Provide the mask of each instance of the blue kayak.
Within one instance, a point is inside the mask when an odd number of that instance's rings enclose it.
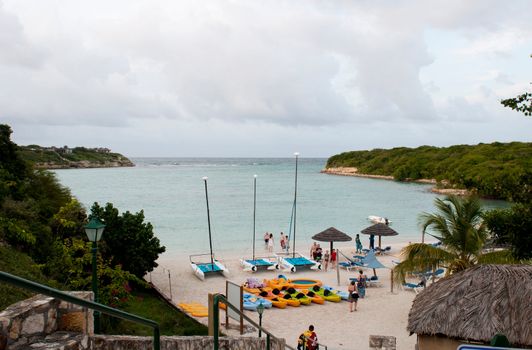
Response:
[[[265,308],[271,308],[272,306],[272,302],[268,300],[249,293],[243,293],[243,307],[245,310],[256,311],[257,307],[262,303]]]
[[[348,292],[344,291],[338,290],[332,287],[324,285],[322,288],[330,291],[335,293],[340,296],[342,300],[348,300],[349,295]]]

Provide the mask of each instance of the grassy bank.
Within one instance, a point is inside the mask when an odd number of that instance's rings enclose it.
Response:
[[[208,331],[206,327],[181,312],[170,306],[163,300],[152,290],[141,290],[139,291],[133,291],[129,301],[122,309],[127,312],[141,316],[158,322],[161,328],[161,335],[181,335],[185,336],[196,335],[207,335]],[[103,329],[106,334],[115,334],[145,336],[152,336],[152,328],[131,322],[108,317],[104,315],[102,321]]]

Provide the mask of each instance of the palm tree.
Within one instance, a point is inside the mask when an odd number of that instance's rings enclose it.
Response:
[[[428,233],[442,242],[441,248],[422,243],[415,243],[407,246],[400,252],[404,260],[394,268],[395,281],[404,282],[406,275],[410,273],[430,270],[434,271],[438,266],[447,268],[447,274],[451,274],[465,269],[479,263],[510,263],[515,262],[509,251],[501,251],[485,253],[483,249],[488,237],[488,232],[483,224],[482,217],[483,212],[478,198],[474,197],[461,198],[456,196],[448,196],[443,199],[436,198],[435,203],[438,213],[424,213],[420,215],[420,221],[424,233],[430,227],[434,233]]]

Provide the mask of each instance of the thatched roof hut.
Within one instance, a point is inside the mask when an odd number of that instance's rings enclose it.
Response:
[[[330,249],[332,253],[333,247],[333,242],[339,242],[351,241],[352,237],[337,229],[333,227],[331,227],[327,229],[311,237],[313,238],[311,239],[316,240],[322,242],[330,242]]]
[[[375,235],[379,237],[379,241],[378,245],[380,249],[381,247],[381,237],[384,236],[393,236],[398,235],[398,233],[387,225],[382,223],[377,223],[362,230],[361,232],[362,234],[371,235]]]
[[[407,330],[414,334],[430,336],[442,336],[456,339],[488,343],[495,334],[503,333],[514,346],[532,347],[532,265],[479,265],[459,273],[454,274],[435,283],[423,292],[416,296],[409,314]]]

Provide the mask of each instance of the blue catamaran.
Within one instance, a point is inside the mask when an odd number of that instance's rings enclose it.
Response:
[[[207,207],[208,228],[209,236],[210,254],[197,254],[189,256],[190,262],[191,267],[194,273],[200,280],[204,280],[206,276],[214,274],[221,274],[228,278],[229,274],[229,271],[220,261],[216,260],[213,253],[212,244],[210,217],[208,194],[207,185],[207,177],[203,177],[205,187],[205,191]],[[203,260],[210,260],[210,262],[206,262]],[[209,258],[205,259],[208,255]]]
[[[297,191],[298,169],[298,159],[299,153],[295,152],[295,185],[294,198],[291,217],[288,242],[289,242],[293,231],[292,254],[289,253],[289,248],[283,253],[278,255],[279,260],[282,267],[291,272],[295,272],[299,269],[306,269],[321,270],[321,263],[317,262],[306,256],[297,252],[295,243],[296,241],[296,226],[297,204]]]
[[[256,191],[257,175],[254,175],[254,198],[253,221],[253,231],[252,258],[241,258],[240,261],[243,267],[244,271],[248,271],[255,272],[259,270],[274,270],[280,268],[276,257],[258,257],[255,255],[256,227]]]

